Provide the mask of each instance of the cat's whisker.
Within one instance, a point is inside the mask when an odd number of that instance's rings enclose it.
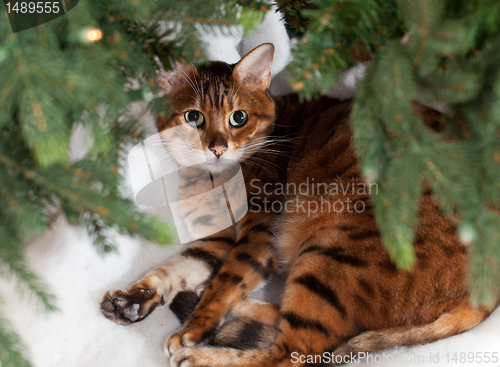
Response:
[[[274,163],[258,157],[252,156],[246,160],[252,160],[250,159],[257,160],[260,162],[262,162],[270,165],[280,170],[283,170],[283,168]]]
[[[201,96],[197,87],[191,78],[184,70],[180,69],[180,70],[183,75],[185,80],[188,81],[191,86],[197,95],[198,97],[202,97]],[[201,98],[200,99],[201,101]]]
[[[194,83],[191,78],[184,70],[180,69],[179,69],[182,74],[183,74],[183,78],[188,82],[197,96],[200,104],[201,104],[203,100],[202,101],[201,95],[197,87]]]
[[[254,166],[264,169],[266,172],[271,173],[272,173],[269,169],[259,164],[258,163],[260,162],[255,162],[250,159],[251,157],[250,158],[245,160],[243,163],[249,166]]]
[[[246,84],[245,83],[241,83],[237,90],[235,91],[237,92],[234,92],[231,98],[234,101],[235,100],[238,93],[242,86]]]
[[[148,144],[148,146],[156,147],[157,146],[163,146],[167,148],[170,147],[186,147],[190,148],[193,146],[189,144],[191,143],[185,143],[187,142],[180,141],[177,139],[173,140],[163,140],[160,142],[155,142],[151,144]]]
[[[272,147],[276,144],[263,142],[264,143],[257,144],[247,145],[243,147],[245,150],[250,151],[254,153],[260,151],[264,152],[267,149],[273,149],[268,147]],[[273,150],[277,151],[279,150],[275,149]]]
[[[293,142],[293,137],[287,138],[287,136],[291,136],[293,134],[288,134],[290,135],[280,136],[266,136],[257,138],[252,141],[251,144],[254,143],[262,141],[266,141],[271,143],[290,142],[296,143],[297,142]]]
[[[286,141],[263,141],[259,142],[253,142],[249,144],[245,145],[245,147],[249,147],[248,148],[256,146],[262,147],[266,146],[277,145],[284,143],[286,143]]]
[[[203,101],[204,99],[204,90],[202,86],[200,81],[199,80],[196,75],[198,73],[196,69],[193,64],[193,66],[195,73],[193,75],[195,79],[197,87],[201,94]]]
[[[270,154],[285,157],[290,157],[291,155],[291,153],[287,153],[289,154],[280,151],[274,150],[266,150],[262,151],[258,151],[263,153]]]
[[[178,95],[190,97],[191,98],[198,102],[200,102],[198,101],[200,100],[195,97],[191,95],[187,94],[180,94]]]

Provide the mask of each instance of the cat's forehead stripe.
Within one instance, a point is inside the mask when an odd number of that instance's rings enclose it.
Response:
[[[225,97],[229,95],[231,88],[231,86],[228,80],[222,80],[207,80],[202,86],[204,95],[208,98],[210,104],[215,108],[222,108],[226,101]]]
[[[199,67],[198,72],[200,78],[201,88],[205,97],[208,98],[210,104],[216,108],[222,108],[225,103],[230,101],[229,97],[234,86],[231,76],[234,65],[230,65],[222,62],[214,62],[209,66],[203,65]]]

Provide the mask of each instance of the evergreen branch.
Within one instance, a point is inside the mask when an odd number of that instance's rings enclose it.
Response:
[[[11,233],[9,229],[2,224],[0,227],[0,256],[1,264],[8,269],[11,274],[15,275],[20,282],[21,286],[26,288],[29,292],[31,294],[35,296],[37,301],[41,303],[47,311],[55,311],[57,308],[54,303],[55,297],[51,294],[47,292],[47,286],[43,284],[35,274],[31,271],[29,269],[24,258],[23,249],[22,245],[16,236]]]
[[[41,234],[47,227],[42,204],[34,194],[33,188],[28,185],[24,177],[14,177],[8,174],[5,166],[0,164],[0,180],[3,184],[0,188],[0,216],[2,220],[18,238],[32,238]],[[24,195],[14,194],[21,192],[26,194]],[[26,223],[30,224],[28,227]]]
[[[116,250],[117,248],[113,242],[108,234],[105,225],[101,218],[96,214],[89,211],[85,211],[80,213],[81,221],[89,236],[92,242],[97,249],[100,254],[102,255]]]
[[[392,259],[399,268],[412,269],[416,260],[416,257],[413,250],[414,234],[418,218],[421,193],[422,189],[421,182],[422,167],[416,155],[411,153],[405,156],[392,158],[385,175],[380,182],[380,193],[371,196],[375,209],[375,214],[384,245],[388,250]]]
[[[89,211],[98,216],[103,222],[106,227],[114,227],[121,233],[132,235],[137,234],[149,239],[162,244],[171,243],[173,240],[173,236],[169,226],[157,218],[148,214],[138,211],[135,205],[132,201],[111,196],[107,196],[105,192],[103,193],[101,188],[89,186],[85,176],[91,173],[75,168],[71,174],[67,171],[61,174],[61,170],[53,171],[36,171],[36,175],[33,179],[40,185],[53,192],[64,200],[71,203],[80,212]],[[77,181],[74,181],[76,175]]]
[[[18,335],[13,331],[9,322],[0,315],[0,365],[3,367],[31,367],[31,365],[27,359],[23,351],[27,349],[23,344]]]
[[[496,296],[500,293],[500,284],[498,280],[500,277],[500,247],[498,244],[500,240],[500,216],[489,208],[483,207],[478,216],[474,218],[471,223],[477,235],[477,239],[472,244],[469,253],[469,275],[470,281],[469,288],[472,301],[475,307],[481,305],[494,306],[498,300]]]

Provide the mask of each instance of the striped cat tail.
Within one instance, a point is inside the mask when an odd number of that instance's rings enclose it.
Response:
[[[475,309],[467,304],[448,313],[444,313],[435,321],[429,324],[417,326],[405,326],[376,331],[367,331],[349,340],[349,341],[335,349],[334,353],[336,360],[344,362],[331,364],[329,366],[335,366],[340,365],[354,357],[366,356],[366,354],[400,346],[407,346],[428,343],[459,334],[473,328],[490,315],[492,309],[481,308]]]

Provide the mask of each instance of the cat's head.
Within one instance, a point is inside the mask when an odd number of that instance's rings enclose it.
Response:
[[[205,160],[212,173],[224,170],[230,161],[243,161],[254,153],[266,140],[272,130],[275,117],[274,103],[267,91],[271,80],[271,68],[274,51],[273,45],[266,42],[251,51],[237,63],[232,65],[222,62],[214,62],[196,67],[181,67],[169,73],[163,71],[159,73],[160,85],[167,90],[171,99],[172,113],[170,117],[156,119],[159,132],[184,124],[186,132],[197,131],[203,148],[194,149],[195,145],[180,135],[165,145],[180,166],[190,166]]]

